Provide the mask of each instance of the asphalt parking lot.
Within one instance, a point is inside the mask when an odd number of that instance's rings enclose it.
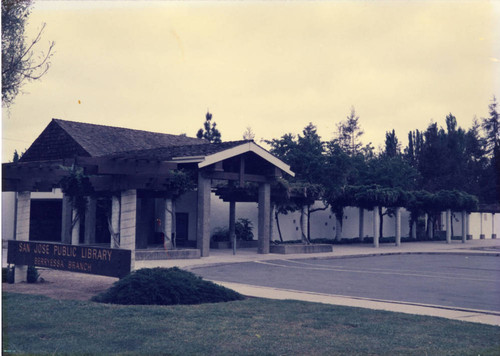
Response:
[[[201,267],[193,267],[192,271],[206,279],[212,280],[286,289],[389,301],[393,301],[500,312],[500,257],[479,255],[425,254],[404,254],[346,258],[288,259],[257,261]]]

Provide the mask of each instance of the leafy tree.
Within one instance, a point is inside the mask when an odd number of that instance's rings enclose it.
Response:
[[[317,127],[310,122],[296,138],[293,134],[285,134],[279,139],[274,139],[266,142],[271,146],[271,152],[286,163],[290,165],[291,170],[295,172],[295,177],[291,179],[290,193],[297,198],[294,201],[290,200],[275,211],[280,212],[294,211],[301,208],[301,206],[307,206],[306,216],[301,216],[301,219],[305,219],[309,222],[311,213],[319,210],[323,210],[327,208],[311,209],[316,200],[321,199],[321,184],[325,178],[325,169],[324,144],[317,132]],[[310,238],[310,229],[304,233],[304,241]]]
[[[202,139],[202,138],[207,140],[208,142],[213,143],[221,143],[221,135],[219,131],[216,126],[216,123],[211,121],[212,119],[212,115],[211,113],[207,111],[206,116],[206,120],[204,124],[204,128],[200,128],[198,132],[197,133],[197,138]]]
[[[362,148],[362,144],[360,139],[364,132],[361,128],[359,124],[359,117],[356,113],[354,107],[351,107],[351,111],[349,116],[347,116],[346,120],[337,124],[338,133],[337,134],[336,142],[345,152],[351,156],[358,154]]]
[[[489,118],[482,118],[482,127],[485,132],[486,136],[486,148],[488,154],[493,155],[500,149],[500,130],[499,115],[497,109],[498,104],[495,96],[494,95],[492,101],[489,107]]]
[[[396,136],[395,131],[393,128],[392,132],[386,132],[385,147],[384,155],[388,157],[395,157],[400,155],[400,145]]]
[[[489,117],[482,120],[482,127],[485,133],[486,147],[486,151],[490,158],[490,161],[484,175],[487,179],[486,183],[488,188],[482,195],[485,201],[489,203],[500,202],[500,130],[499,117],[497,109],[497,102],[496,97],[493,97],[492,102],[489,106]]]
[[[72,207],[77,213],[72,217],[71,230],[73,230],[74,226],[78,223],[85,214],[87,206],[87,197],[91,196],[95,194],[94,190],[90,181],[90,177],[85,174],[83,168],[75,165],[69,167],[61,166],[62,169],[68,173],[60,180],[59,184],[64,194],[70,197]]]
[[[21,158],[23,156],[24,152],[23,152],[20,154],[19,154],[16,149],[13,154],[13,158],[12,162],[14,163],[18,162]]]
[[[171,216],[173,236],[172,237],[172,244],[173,248],[176,248],[176,221],[175,217],[176,211],[176,202],[179,197],[187,192],[194,190],[196,186],[196,181],[194,177],[193,172],[181,169],[170,170],[170,176],[166,185],[166,189],[172,201],[172,209],[167,211]],[[167,240],[170,237],[166,236]]]
[[[32,2],[31,0],[2,0],[2,104],[7,107],[11,105],[18,94],[21,87],[26,81],[38,80],[49,70],[54,42],[51,42],[47,51],[36,53],[36,48],[41,39],[45,24],[42,27],[34,39],[28,41],[24,33],[26,23],[29,15]]]

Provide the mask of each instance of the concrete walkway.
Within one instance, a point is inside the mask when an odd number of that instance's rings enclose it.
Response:
[[[399,247],[389,244],[381,244],[379,248],[375,248],[371,245],[360,244],[352,245],[335,245],[332,253],[299,254],[290,254],[286,255],[274,254],[260,255],[256,253],[256,249],[239,249],[234,256],[231,250],[210,250],[210,256],[205,258],[190,260],[136,261],[136,268],[167,267],[176,266],[185,269],[243,262],[288,259],[301,259],[344,258],[364,256],[399,254],[472,254],[500,256],[500,239],[490,240],[469,240],[464,244],[460,241],[452,241],[451,245],[441,241],[404,243]],[[420,304],[389,300],[381,300],[301,291],[257,286],[235,283],[213,281],[248,296],[275,299],[290,299],[321,303],[374,309],[413,314],[435,316],[464,321],[481,323],[500,326],[500,313],[492,311],[447,307],[435,305]]]

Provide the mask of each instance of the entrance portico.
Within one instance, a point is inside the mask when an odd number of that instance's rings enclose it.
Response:
[[[87,203],[84,213],[78,211],[72,202],[71,192],[66,192],[61,201],[61,242],[76,244],[94,244],[98,241],[96,226],[107,220],[108,246],[133,250],[148,246],[148,242],[157,241],[150,235],[159,233],[149,222],[158,220],[166,238],[175,238],[175,208],[177,196],[172,185],[174,172],[182,172],[193,180],[195,193],[188,202],[196,207],[196,246],[203,258],[209,255],[210,237],[210,201],[212,191],[231,185],[243,190],[249,185],[258,186],[259,231],[258,235],[259,253],[269,253],[271,197],[271,183],[284,174],[293,175],[288,166],[252,141],[240,141],[212,144],[205,141],[191,138],[58,120],[53,120],[46,129],[27,151],[19,162],[3,164],[3,191],[18,191],[18,213],[15,220],[19,238],[29,239],[30,214],[29,216],[30,192],[47,192],[60,187],[62,178],[70,176],[76,169],[80,170],[80,177],[88,180],[91,191],[85,198]],[[122,141],[124,136],[146,148],[130,150],[130,146],[112,147],[117,141]],[[103,203],[108,210],[107,219],[102,219]],[[142,223],[149,227],[145,230],[141,229]],[[153,216],[148,215],[147,211],[154,211]],[[153,142],[156,147],[147,147]],[[164,210],[160,213],[159,206]]]

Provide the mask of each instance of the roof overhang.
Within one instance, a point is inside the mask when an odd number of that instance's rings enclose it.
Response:
[[[243,154],[248,152],[252,152],[281,170],[286,173],[292,176],[296,176],[294,172],[290,170],[290,166],[274,156],[270,153],[258,145],[251,141],[242,144],[204,157],[204,160],[198,163],[198,167],[201,168],[206,167],[221,161]]]

